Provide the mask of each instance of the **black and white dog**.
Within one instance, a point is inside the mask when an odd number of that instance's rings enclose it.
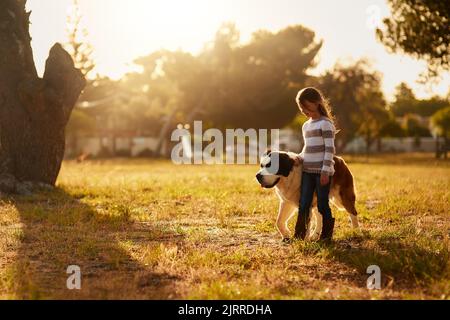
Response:
[[[299,156],[295,153],[276,151],[268,151],[261,157],[260,168],[255,177],[263,188],[275,188],[280,201],[278,216],[276,225],[283,239],[287,239],[291,237],[288,227],[288,222],[296,212],[299,206],[302,166],[296,163],[295,158]],[[333,177],[330,189],[330,202],[336,206],[340,211],[348,211],[353,228],[359,228],[359,226],[355,204],[356,198],[353,177],[346,163],[342,158],[335,156],[335,173]],[[322,218],[316,207],[317,203],[317,198],[315,194],[307,230],[307,239],[312,240],[319,239],[322,228]]]

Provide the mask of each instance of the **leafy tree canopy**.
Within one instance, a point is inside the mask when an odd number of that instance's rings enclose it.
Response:
[[[450,20],[450,6],[448,1],[430,0],[388,0],[391,9],[392,15],[384,20],[384,28],[377,29],[376,34],[378,39],[393,52],[405,53],[426,61],[429,67],[430,75],[436,75],[441,71],[450,71],[450,66],[449,62],[450,54],[450,34],[449,30]]]

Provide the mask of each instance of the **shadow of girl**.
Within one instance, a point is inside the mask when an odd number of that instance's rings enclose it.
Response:
[[[158,243],[158,234],[154,235],[151,230],[131,221],[127,214],[111,214],[106,211],[99,211],[76,199],[61,189],[45,191],[29,196],[19,196],[9,199],[17,210],[21,226],[20,243],[13,264],[9,263],[7,274],[11,277],[10,290],[15,298],[24,299],[159,299],[174,298],[174,284],[178,278],[167,273],[152,271],[153,266],[141,262],[133,257],[133,244],[144,245],[151,242]],[[69,276],[66,272],[69,265],[78,265],[81,271],[81,290],[68,290],[66,283]]]

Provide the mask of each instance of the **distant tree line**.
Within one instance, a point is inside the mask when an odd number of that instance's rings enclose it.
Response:
[[[374,143],[380,144],[381,137],[399,137],[412,136],[418,138],[431,136],[430,128],[423,125],[423,117],[430,117],[450,105],[448,98],[435,97],[425,100],[417,99],[410,88],[403,83],[398,86],[394,102],[388,104],[381,90],[382,75],[371,67],[370,63],[363,59],[348,65],[338,64],[320,77],[309,76],[308,71],[315,67],[322,42],[316,40],[314,32],[300,25],[288,27],[277,32],[262,30],[255,32],[248,43],[241,43],[239,31],[233,23],[225,23],[220,27],[212,41],[206,44],[201,52],[196,55],[182,51],[160,50],[134,60],[142,71],[126,74],[119,82],[97,76],[89,82],[79,101],[106,101],[90,108],[83,108],[83,104],[75,110],[67,130],[70,140],[76,141],[78,136],[104,130],[109,126],[115,127],[117,133],[132,131],[139,135],[160,137],[161,143],[169,139],[171,131],[179,123],[187,124],[202,119],[205,127],[228,128],[280,128],[288,126],[299,129],[305,118],[300,116],[294,100],[297,91],[302,87],[312,85],[319,87],[330,100],[340,132],[337,136],[337,146],[340,151],[355,137],[363,137],[368,151]],[[69,36],[69,52],[75,52],[80,66],[88,66],[85,73],[91,72],[94,64],[89,62],[92,47],[79,44],[76,36]],[[393,50],[402,50],[396,45],[392,45],[399,27],[394,30],[395,21],[387,19],[385,23],[388,31],[377,31],[379,39]],[[412,13],[408,11],[402,12],[399,8],[415,9],[415,5],[407,1],[403,4],[392,0],[393,15],[405,15],[405,23],[418,24],[417,28],[426,28],[419,22],[411,20]],[[437,65],[447,62],[445,53],[425,53],[429,48],[416,48],[436,71]],[[72,34],[79,31],[79,18],[72,18]],[[412,43],[402,42],[406,53],[411,52]],[[431,122],[435,128],[443,121]],[[433,132],[443,132],[442,128],[436,128]],[[431,4],[429,10],[434,10],[435,6]]]

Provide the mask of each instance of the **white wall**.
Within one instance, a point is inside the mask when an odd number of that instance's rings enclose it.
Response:
[[[381,138],[381,151],[384,152],[434,152],[436,147],[436,140],[432,137],[420,138],[420,145],[416,146],[416,139],[412,137],[407,137],[403,138]],[[361,153],[365,152],[366,145],[363,138],[356,138],[347,144],[346,148],[344,149],[344,153]],[[375,141],[370,148],[370,152],[377,152],[377,144]]]
[[[404,138],[384,138],[381,140],[382,146],[382,152],[435,152],[436,140],[432,137],[420,139],[420,145],[416,146],[415,138],[409,137]],[[131,147],[129,138],[116,138],[116,151],[125,150],[131,150],[131,155],[136,156],[141,152],[147,149],[155,151],[158,142],[158,138],[148,137],[136,137],[131,140]],[[281,150],[287,151],[300,152],[302,147],[302,139],[291,130],[281,130],[279,140]],[[80,138],[78,141],[78,148],[80,153],[86,153],[95,156],[100,152],[101,148],[100,138]],[[366,152],[364,139],[360,138],[356,138],[346,145],[343,153],[362,153]],[[112,150],[112,142],[110,138],[103,138],[103,144]],[[376,142],[374,142],[369,150],[374,153],[378,152]],[[70,152],[68,144],[67,152]]]
[[[158,140],[157,138],[149,137],[136,137],[131,139],[127,138],[116,138],[116,151],[125,150],[131,150],[132,156],[136,156],[141,152],[147,149],[154,151],[156,148]],[[90,154],[94,156],[98,155],[101,149],[101,144],[99,138],[91,137],[81,138],[77,142],[80,153],[85,153]],[[103,144],[111,150],[112,150],[112,140],[109,138],[103,138]]]

